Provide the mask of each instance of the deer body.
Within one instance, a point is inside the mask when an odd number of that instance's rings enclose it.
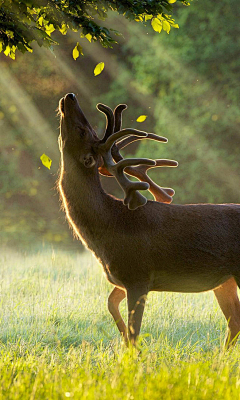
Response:
[[[233,343],[240,329],[240,305],[237,295],[237,287],[240,283],[240,205],[229,204],[217,205],[206,204],[192,205],[173,205],[152,201],[133,211],[128,209],[122,202],[105,193],[101,185],[98,171],[100,159],[90,148],[84,149],[84,161],[80,162],[82,156],[77,148],[82,144],[75,141],[69,146],[62,126],[60,148],[62,157],[59,184],[60,192],[67,214],[68,219],[76,234],[95,255],[102,265],[107,278],[115,287],[109,298],[109,310],[113,316],[122,335],[134,344],[139,333],[146,297],[149,291],[197,292],[213,290],[229,324],[228,343]],[[117,307],[127,294],[129,313],[129,328],[127,330]],[[64,103],[64,117],[67,116],[66,105],[72,106],[70,98],[66,96]],[[90,142],[93,149],[97,138],[93,138]],[[71,114],[71,119],[73,122],[76,114]]]

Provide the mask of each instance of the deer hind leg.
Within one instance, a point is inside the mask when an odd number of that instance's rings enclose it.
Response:
[[[137,287],[138,288],[133,288],[127,289],[128,311],[128,334],[129,342],[133,345],[135,345],[140,331],[143,314],[148,291],[145,287],[141,288]]]
[[[228,348],[235,344],[240,332],[240,304],[239,299],[237,293],[237,284],[234,278],[231,278],[219,287],[214,290],[214,293],[225,317],[228,323],[228,332],[225,341],[225,347]]]
[[[121,316],[119,309],[119,305],[122,300],[126,297],[126,295],[125,291],[117,287],[115,287],[109,296],[108,301],[108,309],[111,314],[113,317],[121,335],[122,335],[125,341],[126,343],[127,341],[127,329],[125,324]]]

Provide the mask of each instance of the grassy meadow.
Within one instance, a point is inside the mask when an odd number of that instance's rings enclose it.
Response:
[[[0,336],[0,399],[95,399],[226,399],[240,399],[240,343],[232,350],[228,352],[222,351],[226,328],[224,319],[212,293],[197,294],[153,293],[149,294],[142,325],[142,333],[140,343],[141,353],[124,347],[112,319],[107,309],[107,298],[111,288],[95,259],[88,253],[77,253],[43,249],[37,253],[27,254],[2,250],[0,274],[1,293],[0,310],[1,321]],[[126,301],[120,306],[126,319]]]

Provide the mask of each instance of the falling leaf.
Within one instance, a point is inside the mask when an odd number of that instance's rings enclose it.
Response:
[[[167,32],[169,34],[171,28],[169,23],[165,20],[164,19],[162,26],[163,24],[163,30]]]
[[[41,159],[42,163],[46,168],[50,169],[52,162],[52,160],[45,154],[41,154],[43,155],[39,158]]]
[[[100,74],[103,70],[105,65],[104,62],[101,62],[97,64],[94,70],[94,75],[96,76]]]
[[[79,56],[80,54],[83,55],[83,51],[81,46],[78,41],[74,49],[73,50],[72,54],[75,61]]]
[[[160,33],[162,29],[162,22],[157,18],[153,18],[151,22],[152,27],[155,31]]]
[[[144,122],[146,120],[147,116],[148,115],[140,115],[137,119],[136,121],[139,122]]]

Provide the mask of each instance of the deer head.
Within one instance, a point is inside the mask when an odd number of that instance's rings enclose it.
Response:
[[[134,141],[146,138],[163,142],[167,142],[166,138],[142,131],[134,129],[121,129],[122,117],[122,111],[128,107],[123,104],[118,105],[113,112],[108,106],[101,104],[97,104],[97,109],[105,114],[107,122],[104,137],[100,140],[83,113],[74,94],[70,93],[60,100],[59,105],[59,110],[61,118],[59,143],[60,149],[71,156],[73,162],[78,163],[80,167],[96,173],[97,169],[102,174],[108,176],[114,176],[125,193],[124,203],[129,209],[133,210],[146,204],[147,200],[138,190],[148,190],[154,195],[155,199],[162,202],[171,203],[174,190],[169,188],[162,188],[155,184],[147,175],[147,170],[152,167],[169,166],[177,166],[178,162],[171,160],[156,160],[142,158],[130,159],[123,159],[119,151]],[[126,173],[139,179],[141,182],[134,182],[127,178]]]

